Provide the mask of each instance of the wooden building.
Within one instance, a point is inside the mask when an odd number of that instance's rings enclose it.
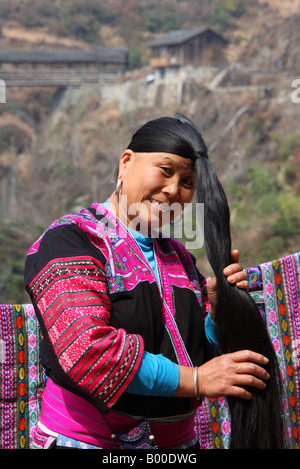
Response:
[[[106,47],[98,47],[92,50],[0,50],[0,78],[4,79],[8,85],[21,83],[35,85],[52,84],[65,85],[82,82],[94,82],[98,80],[100,76],[110,75],[111,76],[123,74],[126,71],[128,63],[128,52],[126,48]]]
[[[225,62],[225,57],[224,53],[227,42],[223,37],[209,28],[205,27],[201,27],[193,30],[176,30],[168,32],[167,34],[148,43],[151,50],[150,66],[154,69],[164,69],[178,67],[182,67],[190,65],[197,66],[210,66],[219,65]]]

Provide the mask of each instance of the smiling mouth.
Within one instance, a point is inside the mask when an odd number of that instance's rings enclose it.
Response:
[[[169,211],[170,209],[170,207],[168,203],[166,202],[162,202],[162,203],[157,201],[153,199],[149,199],[151,205],[161,210],[165,211]]]

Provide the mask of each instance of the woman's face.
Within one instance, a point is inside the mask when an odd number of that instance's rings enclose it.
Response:
[[[119,177],[122,181],[121,195],[119,197],[119,217],[129,226],[144,233],[145,231],[149,234],[153,229],[157,229],[171,221],[179,215],[183,209],[185,205],[191,202],[195,191],[195,176],[192,165],[192,160],[172,154],[164,153],[136,153],[130,150],[126,150],[121,158],[119,168]]]

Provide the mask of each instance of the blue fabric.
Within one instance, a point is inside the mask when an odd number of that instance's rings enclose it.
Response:
[[[145,351],[139,368],[132,381],[126,389],[126,392],[144,395],[154,395],[158,396],[171,397],[177,389],[179,381],[179,368],[177,364],[172,362],[161,354],[155,355]]]
[[[217,326],[214,323],[211,318],[210,314],[208,314],[205,321],[205,334],[208,341],[215,353],[216,354],[218,354],[219,341],[218,338],[219,331]]]

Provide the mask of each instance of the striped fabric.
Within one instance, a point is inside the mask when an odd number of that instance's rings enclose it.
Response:
[[[107,296],[107,290],[103,268],[95,259],[77,257],[73,259],[66,258],[51,260],[29,286],[38,309],[42,316],[57,357],[63,369],[81,388],[110,406],[114,404],[127,386],[133,370],[137,369],[143,348],[142,340],[135,334],[128,335],[123,329],[116,330],[109,326],[110,310],[110,303]]]

